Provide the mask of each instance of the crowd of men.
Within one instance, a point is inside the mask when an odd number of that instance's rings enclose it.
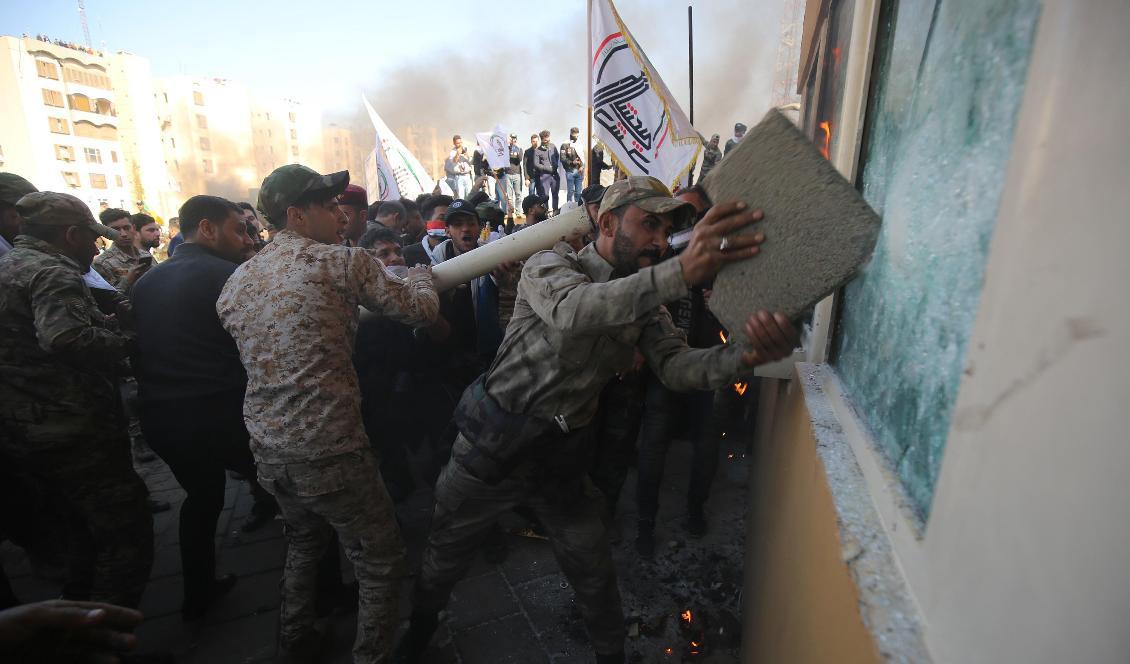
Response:
[[[520,146],[518,134],[509,133],[508,166],[493,169],[481,147],[475,147],[470,155],[461,135],[453,135],[451,148],[444,161],[444,184],[454,197],[466,199],[474,192],[486,194],[508,217],[521,218],[524,213],[519,204],[524,192],[543,197],[552,202],[550,209],[555,213],[561,209],[560,192],[564,188],[566,205],[583,205],[582,189],[586,178],[584,155],[586,151],[581,141],[579,128],[572,127],[567,141],[555,147],[549,129],[530,135],[530,145],[524,149]],[[705,143],[698,181],[708,174],[727,153],[741,141],[747,129],[743,123],[736,123],[733,138],[727,141],[724,151],[719,147],[720,136],[715,134]],[[617,180],[627,175],[607,158],[603,146],[598,142],[589,150],[588,183],[599,183],[603,172],[613,170]]]
[[[700,186],[672,193],[653,177],[627,177],[606,188],[575,178],[567,188],[591,218],[591,234],[496,269],[442,293],[432,284],[431,267],[489,243],[492,233],[522,232],[507,213],[455,170],[460,198],[440,194],[376,203],[343,172],[324,175],[297,164],[280,167],[263,181],[256,207],[206,195],[193,196],[180,208],[167,260],[154,259],[161,237],[154,217],[107,208],[96,219],[84,203],[65,193],[41,192],[17,174],[0,173],[0,490],[0,535],[23,547],[35,563],[63,578],[63,603],[23,609],[2,576],[0,624],[0,654],[26,648],[128,650],[153,558],[152,512],[169,507],[152,503],[134,466],[161,457],[186,493],[179,515],[185,620],[201,619],[218,598],[236,589],[236,577],[216,574],[214,534],[229,471],[251,483],[256,505],[244,528],[252,531],[277,514],[284,520],[287,545],[279,633],[281,659],[317,662],[325,637],[314,628],[318,616],[347,604],[358,610],[354,662],[420,662],[452,591],[502,514],[516,509],[547,535],[576,596],[599,663],[624,661],[624,623],[607,530],[638,440],[639,555],[652,557],[658,490],[677,401],[692,409],[697,443],[684,527],[700,537],[708,527],[704,506],[717,462],[717,425],[730,384],[761,364],[792,353],[797,333],[785,317],[760,311],[723,346],[706,306],[711,279],[724,264],[756,255],[763,234],[725,237],[760,218],[741,203],[712,204]],[[424,485],[435,495],[434,515],[411,599],[412,619],[394,651],[400,584],[407,572],[395,505]],[[584,167],[574,146],[556,151],[543,131],[532,159],[535,189],[519,202],[526,226],[546,221],[551,207],[547,189],[555,157],[568,161],[567,177]],[[694,226],[690,244],[676,256],[669,249],[670,234]],[[338,547],[353,565],[356,587],[343,585]],[[44,641],[69,611],[71,638]],[[506,205],[519,206],[507,172]]]

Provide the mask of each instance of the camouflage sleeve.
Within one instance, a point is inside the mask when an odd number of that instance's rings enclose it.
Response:
[[[118,287],[116,283],[117,277],[111,269],[109,265],[104,261],[95,260],[92,264],[92,268],[110,284]]]
[[[666,302],[675,300],[685,295],[687,291],[679,261],[667,261],[653,267],[645,268],[633,275],[600,283],[593,283],[572,258],[550,251],[543,251],[527,261],[518,287],[519,291],[539,318],[552,328],[564,332],[585,332],[632,323]]]
[[[46,352],[69,355],[85,362],[95,360],[100,363],[113,364],[127,356],[129,340],[125,335],[102,326],[93,301],[80,277],[72,271],[62,267],[52,267],[42,271],[31,280],[31,305],[39,344]]]
[[[748,349],[737,343],[719,346],[707,349],[693,349],[687,345],[684,333],[675,326],[667,309],[660,307],[655,316],[643,330],[639,342],[639,347],[653,371],[665,386],[674,391],[706,390],[722,387],[749,373],[750,369],[741,364],[741,353]]]
[[[435,321],[439,311],[439,301],[430,272],[402,279],[384,269],[384,265],[366,250],[348,251],[350,284],[354,289],[359,303],[368,310],[407,325],[421,326]]]

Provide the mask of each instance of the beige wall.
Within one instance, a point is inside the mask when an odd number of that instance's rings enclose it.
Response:
[[[837,516],[803,394],[793,381],[764,380],[761,399],[776,408],[771,430],[755,444],[752,474],[744,601],[743,661],[755,664],[834,662],[843,664],[881,661],[878,653],[859,613],[857,589],[842,555]]]

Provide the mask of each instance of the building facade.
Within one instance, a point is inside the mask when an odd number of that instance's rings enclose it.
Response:
[[[239,201],[256,201],[260,183],[273,169],[288,163],[303,163],[319,171],[350,170],[354,181],[362,181],[363,142],[345,128],[324,123],[322,110],[315,105],[290,99],[255,96],[240,82],[204,77],[154,77],[148,59],[129,53],[101,54],[90,49],[32,38],[0,37],[0,112],[6,121],[0,125],[0,170],[19,173],[41,189],[68,192],[85,201],[95,213],[106,207],[151,211],[169,218],[189,196],[208,193]]]
[[[107,59],[101,55],[30,38],[0,37],[0,114],[6,119],[0,126],[0,146],[3,162],[0,168],[21,174],[40,189],[70,193],[85,201],[95,212],[107,206],[131,209],[134,189],[125,160],[117,101]]]

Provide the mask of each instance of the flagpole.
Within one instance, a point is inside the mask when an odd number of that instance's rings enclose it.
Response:
[[[587,87],[586,96],[588,101],[586,105],[587,140],[587,151],[584,162],[588,165],[583,180],[585,186],[597,183],[588,181],[592,170],[592,106],[592,59],[594,55],[592,51],[592,0],[587,0],[587,38],[588,46],[586,59],[587,81]]]
[[[689,70],[689,86],[690,90],[689,105],[689,121],[693,127],[694,121],[694,78],[693,55],[693,6],[688,2],[688,48]]]

